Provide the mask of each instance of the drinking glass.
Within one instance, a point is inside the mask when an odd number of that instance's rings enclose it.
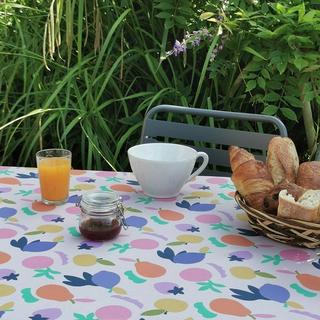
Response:
[[[38,170],[40,184],[42,203],[49,205],[57,205],[65,203],[68,199],[69,195],[69,188],[71,165],[71,158],[72,156],[71,151],[63,149],[44,149],[36,153],[37,166]]]

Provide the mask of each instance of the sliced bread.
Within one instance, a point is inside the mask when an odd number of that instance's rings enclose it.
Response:
[[[285,190],[281,190],[279,194],[279,204],[277,214],[279,217],[295,219],[298,219],[311,222],[320,223],[320,190],[308,190],[302,194],[296,202],[294,197]]]

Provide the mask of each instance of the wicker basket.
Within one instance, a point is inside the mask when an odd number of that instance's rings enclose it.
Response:
[[[249,223],[255,231],[264,235],[276,241],[295,246],[306,247],[312,249],[320,247],[320,224],[303,221],[301,220],[280,218],[276,216],[257,210],[247,205],[241,195],[237,191],[234,198],[238,204],[247,214]]]

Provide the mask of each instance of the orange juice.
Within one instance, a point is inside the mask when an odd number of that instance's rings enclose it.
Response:
[[[42,158],[38,164],[38,168],[42,198],[48,201],[62,201],[68,198],[69,192],[69,187],[71,164],[71,159],[62,157],[49,157],[47,158]]]

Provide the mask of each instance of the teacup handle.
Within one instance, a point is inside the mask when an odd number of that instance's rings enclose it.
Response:
[[[204,152],[197,152],[197,157],[196,159],[200,157],[201,158],[203,159],[203,162],[199,168],[192,174],[190,176],[187,181],[188,182],[194,178],[195,177],[199,175],[205,168],[208,164],[209,160],[209,156]]]

